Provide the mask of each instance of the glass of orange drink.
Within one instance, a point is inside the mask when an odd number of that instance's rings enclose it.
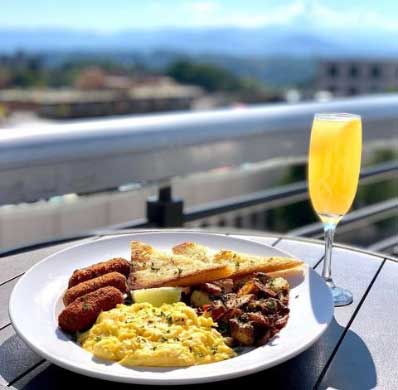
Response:
[[[322,275],[328,285],[331,289],[335,306],[343,306],[352,303],[353,298],[351,292],[335,285],[332,278],[331,267],[333,240],[336,226],[350,208],[356,195],[360,171],[362,143],[362,131],[361,116],[343,113],[329,113],[327,114],[315,114],[313,122],[309,150],[308,173],[309,192],[313,207],[323,224],[325,239],[325,254]]]

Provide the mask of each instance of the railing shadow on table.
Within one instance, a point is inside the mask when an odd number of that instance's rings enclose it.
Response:
[[[347,364],[347,359],[342,361],[338,359],[333,360],[333,369],[326,372],[324,379],[318,387],[319,390],[334,389],[367,390],[377,388],[377,374],[374,362],[370,352],[366,345],[363,341],[354,331],[348,330],[344,337],[344,343],[349,344],[350,346],[350,350],[354,352],[350,358],[350,364]]]

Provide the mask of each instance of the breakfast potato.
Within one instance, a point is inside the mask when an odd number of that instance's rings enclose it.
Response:
[[[191,295],[190,299],[190,303],[195,307],[201,307],[205,305],[210,303],[210,300],[209,295],[207,292],[199,290],[194,290]]]

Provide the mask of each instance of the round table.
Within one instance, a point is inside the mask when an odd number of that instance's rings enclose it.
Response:
[[[348,306],[335,308],[335,316],[325,334],[310,348],[298,356],[280,365],[256,374],[226,382],[218,382],[204,386],[218,389],[223,385],[256,385],[260,383],[262,387],[289,389],[333,388],[338,389],[391,389],[398,388],[397,364],[398,360],[398,344],[396,340],[398,336],[398,260],[383,254],[367,252],[356,248],[335,244],[333,256],[333,276],[336,284],[351,290],[354,296],[354,302]],[[8,316],[8,300],[13,287],[26,270],[45,257],[62,249],[84,242],[102,239],[107,236],[131,233],[143,230],[124,230],[122,231],[105,231],[94,236],[62,242],[50,243],[28,247],[6,253],[0,256],[0,389],[7,386],[18,389],[27,388],[31,389],[92,388],[100,389],[112,387],[112,389],[131,388],[127,385],[106,382],[76,374],[50,364],[30,350],[14,332]],[[289,237],[253,231],[211,229],[215,233],[229,235],[277,247],[305,261],[319,273],[324,251],[323,241]],[[135,390],[141,386],[134,385]]]

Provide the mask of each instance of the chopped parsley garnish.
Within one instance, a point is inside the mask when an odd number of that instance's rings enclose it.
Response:
[[[155,267],[155,265],[152,261],[151,264],[151,268],[150,266],[151,271],[155,272],[160,270],[160,269],[159,267]]]
[[[180,277],[183,271],[183,269],[178,267],[177,267],[176,271],[175,269],[173,273],[179,277]]]
[[[276,307],[276,303],[272,300],[268,301],[267,300],[266,304],[269,309],[274,310]]]

